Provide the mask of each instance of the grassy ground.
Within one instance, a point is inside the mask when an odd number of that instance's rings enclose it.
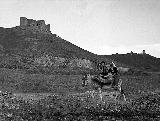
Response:
[[[82,75],[62,75],[58,74],[56,75],[36,74],[27,74],[24,72],[17,70],[1,69],[0,72],[0,90],[4,91],[8,90],[17,93],[57,93],[64,94],[80,92],[84,92],[91,89],[92,88],[88,87],[83,88],[81,84],[82,82]],[[136,94],[136,97],[141,94],[147,91],[151,91],[160,90],[160,75],[153,73],[155,74],[145,75],[147,76],[143,75],[138,76],[130,75],[121,76],[122,81],[123,79],[122,87],[125,93],[128,98],[133,98]]]
[[[160,94],[156,93],[147,93],[142,95],[138,98],[128,102],[112,101],[103,103],[99,101],[96,97],[92,98],[90,94],[78,95],[71,95],[63,96],[61,95],[47,96],[44,98],[32,100],[32,97],[29,101],[29,99],[22,99],[17,97],[9,98],[1,96],[0,98],[1,106],[0,115],[0,119],[3,121],[58,121],[118,121],[143,121],[141,120],[150,121],[156,121],[160,120]]]
[[[153,91],[159,91],[160,89],[160,75],[158,74],[152,74],[148,76],[133,76],[131,75],[127,76],[123,76],[121,77],[123,81],[122,86],[125,92],[126,96],[129,96],[127,97],[132,98],[137,97],[146,92]]]
[[[160,97],[159,92],[160,88],[160,75],[156,74],[136,76],[130,75],[121,76],[122,80],[123,80],[122,87],[124,89],[128,102],[119,102],[115,101],[103,103],[101,103],[97,95],[94,100],[90,94],[80,95],[73,95],[73,94],[89,90],[89,87],[82,88],[81,83],[81,79],[82,75],[54,75],[32,74],[27,74],[23,72],[17,70],[13,70],[1,69],[0,74],[0,90],[4,91],[6,90],[11,91],[16,93],[15,99],[4,99],[2,96],[0,102],[0,117],[2,121],[25,121],[54,121],[60,121],[58,120],[71,121],[73,120],[78,121],[103,121],[108,120],[117,121],[115,120],[124,121],[137,121],[146,120],[150,121],[155,120],[160,120]]]

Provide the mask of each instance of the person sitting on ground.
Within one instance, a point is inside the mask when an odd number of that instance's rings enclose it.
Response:
[[[112,62],[110,65],[110,67],[108,71],[109,74],[110,72],[113,76],[113,81],[112,86],[113,88],[118,86],[119,78],[120,74],[119,76],[118,70],[114,63]]]
[[[103,79],[107,79],[108,77],[108,68],[103,60],[100,64],[100,67],[99,68],[101,72],[100,71],[99,76],[103,78]]]

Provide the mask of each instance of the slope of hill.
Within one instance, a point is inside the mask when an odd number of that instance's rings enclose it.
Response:
[[[160,72],[160,59],[152,56],[148,54],[145,54],[129,53],[127,54],[119,54],[105,55],[105,57],[110,58],[121,63],[123,63],[129,66],[134,67],[140,69],[144,71],[153,72]]]
[[[107,62],[111,62],[112,60],[107,58],[101,57],[88,51],[81,48],[61,38],[55,34],[50,34],[34,32],[29,30],[25,30],[25,29],[18,26],[17,27],[11,28],[0,28],[0,51],[1,57],[0,55],[1,62],[1,66],[3,61],[4,60],[6,64],[7,60],[11,60],[12,62],[9,61],[8,64],[15,63],[15,65],[23,66],[20,68],[25,68],[23,65],[24,65],[24,61],[23,63],[22,60],[30,60],[30,62],[26,63],[25,64],[25,66],[35,65],[31,62],[35,62],[35,59],[44,57],[48,56],[54,58],[52,57],[56,57],[65,58],[66,60],[77,59],[84,59],[89,60],[93,63],[95,64],[102,60],[104,60]]]
[[[96,55],[80,48],[63,39],[53,34],[34,33],[31,31],[25,31],[19,27],[15,27],[17,28],[11,28],[7,29],[3,28],[0,28],[0,43],[3,48],[5,48],[5,50],[9,51],[12,53],[16,53],[20,51],[24,51],[27,52],[26,55],[29,55],[32,51],[34,56],[41,54],[43,52],[47,52],[52,54],[56,56],[58,55],[64,57],[62,56],[73,57],[85,57],[94,58]]]

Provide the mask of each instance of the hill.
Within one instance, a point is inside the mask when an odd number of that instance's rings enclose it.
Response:
[[[38,20],[38,21],[21,17],[20,20],[20,25],[12,28],[6,28],[0,27],[0,61],[1,59],[0,66],[1,68],[6,67],[4,68],[22,69],[29,72],[32,71],[33,73],[38,72],[58,72],[62,73],[62,69],[64,73],[74,71],[74,73],[82,72],[87,70],[91,72],[95,71],[97,64],[103,60],[109,63],[113,61],[118,66],[128,67],[134,69],[152,72],[153,71],[155,72],[160,71],[159,66],[160,68],[160,60],[147,54],[143,55],[139,54],[125,54],[101,55],[97,55],[81,48],[73,44],[68,41],[63,39],[57,35],[50,32],[50,25],[46,25],[44,20]]]
[[[68,41],[63,39],[57,35],[50,32],[50,26],[45,24],[46,23],[42,20],[38,20],[38,21],[21,17],[20,20],[20,26],[18,26],[11,28],[6,28],[0,27],[0,67],[2,68],[17,69],[22,69],[29,72],[31,71],[34,73],[39,73],[47,72],[45,73],[54,72],[62,72],[67,73],[72,71],[72,72],[76,73],[87,70],[91,72],[95,70],[97,63],[103,60],[109,63],[113,61],[112,59],[97,55],[81,48],[73,44]],[[114,62],[117,63],[115,64],[122,65],[121,63]]]
[[[115,61],[125,64],[134,68],[137,68],[144,71],[151,72],[160,72],[160,58],[157,58],[152,56],[148,54],[142,54],[132,53],[128,53],[126,54],[119,54],[105,55],[106,58],[110,58],[114,60]]]

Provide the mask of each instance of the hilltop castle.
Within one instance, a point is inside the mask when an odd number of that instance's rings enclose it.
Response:
[[[32,19],[28,19],[25,17],[20,17],[20,27],[28,29],[33,31],[34,32],[50,33],[51,33],[50,30],[50,24],[46,25],[44,20],[37,20],[37,21]]]

